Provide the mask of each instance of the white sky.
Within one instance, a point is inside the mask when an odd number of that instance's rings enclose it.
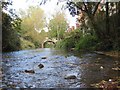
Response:
[[[56,5],[57,1],[58,0],[51,0],[51,1],[46,3],[46,4],[41,6],[41,7],[44,11],[47,18],[47,19],[51,18],[52,15],[55,14],[56,11],[60,11],[60,9],[62,6],[62,5],[66,4],[63,2],[58,5]],[[30,5],[34,5],[32,6],[37,5],[39,5],[40,7],[39,2],[41,0],[13,0],[13,8],[15,8],[17,12],[18,11],[20,10],[18,9],[23,9],[23,10],[27,9]],[[67,20],[70,26],[75,26],[76,18],[75,20],[75,16],[74,18],[70,15],[68,10],[63,11],[65,12]]]

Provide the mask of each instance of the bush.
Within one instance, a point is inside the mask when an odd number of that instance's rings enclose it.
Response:
[[[62,40],[58,42],[57,41],[56,48],[59,48],[68,50],[70,48],[74,47],[74,44],[71,43],[73,42],[69,39],[66,39]]]
[[[33,43],[22,38],[20,38],[21,44],[21,48],[24,49],[28,49],[35,48],[35,45]]]
[[[83,38],[82,36],[78,42],[77,44],[76,42],[75,49],[78,50],[95,50],[96,48],[97,42],[98,42],[96,37],[91,35],[85,35]]]
[[[3,15],[2,20],[2,51],[5,52],[17,50],[20,50],[21,49],[19,36],[15,28],[17,27],[13,27],[12,23],[10,23],[15,21],[7,14],[3,12],[2,13],[2,17]]]
[[[56,44],[57,48],[61,48],[69,50],[69,49],[74,48],[76,48],[74,49],[78,51],[81,50],[95,50],[97,45],[98,41],[97,37],[95,35],[87,34],[83,36],[82,32],[80,31],[82,30],[77,30],[73,31],[69,33],[67,33],[66,38],[58,42],[57,41],[57,46]]]
[[[75,42],[74,38],[68,38],[64,40],[64,45],[63,43],[64,47],[64,48],[68,49],[76,47],[75,46]]]
[[[77,43],[80,38],[81,34],[80,30],[74,30],[74,31],[67,33],[66,32],[66,37],[62,40],[56,43],[58,44],[56,45],[58,49],[59,48],[66,49],[67,50],[71,48],[75,48],[75,44]]]
[[[59,48],[66,49],[67,50],[71,48],[74,48],[75,46],[75,40],[73,40],[70,38],[65,38],[67,39],[62,40],[58,42],[57,41],[56,47]]]

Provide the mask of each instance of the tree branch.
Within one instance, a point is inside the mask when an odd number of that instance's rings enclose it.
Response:
[[[89,13],[86,5],[84,1],[83,0],[83,4],[85,8],[86,13]]]
[[[101,0],[96,4],[96,5],[94,10],[92,14],[94,15],[92,16],[94,16],[96,12],[101,1]]]
[[[76,7],[82,11],[86,12],[87,11],[81,8],[83,7],[79,7],[77,4]]]

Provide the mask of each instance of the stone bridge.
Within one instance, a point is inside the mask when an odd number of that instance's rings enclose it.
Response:
[[[50,39],[47,37],[46,38],[43,42],[42,44],[42,48],[44,48],[46,43],[49,42],[53,43],[55,47],[57,41],[59,41],[54,38]]]

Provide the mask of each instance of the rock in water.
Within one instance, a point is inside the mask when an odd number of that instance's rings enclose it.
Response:
[[[36,72],[33,70],[25,70],[26,73],[32,73],[32,74]]]
[[[43,64],[39,64],[38,66],[40,69],[44,67],[44,65]]]
[[[74,79],[78,78],[74,75],[69,75],[71,76],[67,76],[63,79]]]
[[[48,57],[43,57],[40,59],[46,59]]]

